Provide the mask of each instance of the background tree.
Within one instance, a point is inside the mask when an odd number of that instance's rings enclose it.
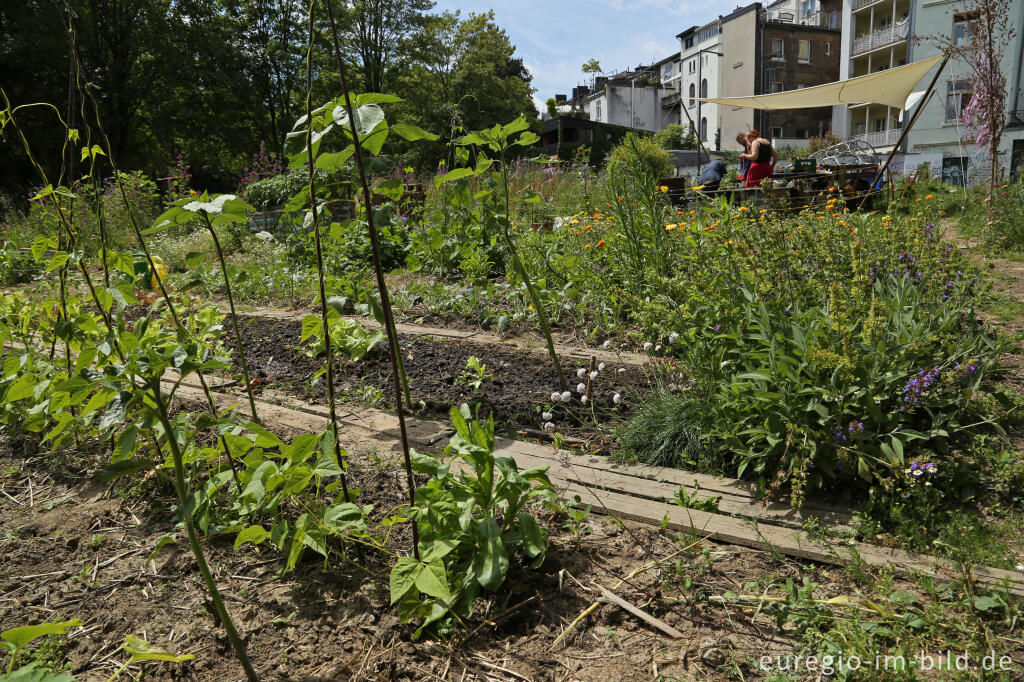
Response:
[[[397,65],[406,62],[419,34],[427,22],[427,14],[434,6],[433,0],[356,0],[347,4],[343,18],[349,25],[347,36],[351,50],[356,57],[362,78],[362,87],[364,92],[385,92],[388,71],[393,71]]]

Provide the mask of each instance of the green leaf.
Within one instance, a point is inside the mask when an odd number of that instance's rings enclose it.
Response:
[[[197,251],[187,252],[185,259],[186,265],[191,268],[194,268],[201,264],[206,258],[206,254]]]
[[[37,638],[53,634],[65,634],[70,628],[82,625],[82,621],[78,619],[73,620],[44,623],[38,625],[17,627],[0,633],[0,637],[11,645],[14,650],[19,650]]]
[[[62,672],[57,672],[44,668],[38,668],[38,663],[34,662],[5,675],[0,673],[0,682],[75,682],[75,678],[70,674]]]
[[[523,146],[529,146],[539,141],[540,137],[535,133],[531,131],[526,131],[516,140],[516,144]]]
[[[509,566],[509,559],[501,539],[500,530],[494,517],[488,517],[477,522],[477,530],[479,549],[473,560],[473,571],[479,583],[486,589],[493,590],[497,589],[503,582]]]
[[[382,195],[391,200],[396,202],[400,200],[404,193],[404,185],[402,179],[396,178],[387,180],[379,184],[374,190],[375,193]]]
[[[324,337],[322,321],[320,317],[315,315],[306,315],[303,320],[301,330],[300,343],[304,342],[311,337],[322,338]]]
[[[239,532],[236,537],[234,544],[234,548],[236,549],[246,542],[251,542],[255,545],[259,545],[267,538],[268,534],[264,527],[259,525],[252,525]]]
[[[981,597],[974,598],[974,607],[976,611],[987,611],[994,608],[998,608],[1002,606],[1002,601],[995,597],[989,596],[985,596]]]
[[[158,539],[153,550],[147,558],[145,564],[149,566],[161,550],[166,546],[172,544],[177,544],[177,539],[175,535],[171,534],[165,534]]]
[[[530,558],[534,558],[540,555],[545,551],[547,538],[546,533],[537,523],[533,516],[527,513],[519,513],[517,517],[524,550]]]
[[[414,141],[424,139],[433,141],[439,139],[438,135],[426,131],[416,126],[404,123],[396,123],[391,126],[391,131],[408,141]]]
[[[869,483],[873,482],[869,466],[863,457],[859,457],[857,464],[858,475],[864,480]]]
[[[442,559],[453,551],[459,545],[458,541],[453,538],[438,538],[431,543],[426,549],[421,548],[421,559],[427,563]]]
[[[400,97],[392,94],[380,93],[361,93],[353,98],[354,105],[358,107],[369,104],[399,103],[405,100]],[[344,103],[344,95],[340,99]]]
[[[130,663],[150,661],[180,662],[193,659],[195,655],[189,654],[177,655],[165,650],[157,648],[135,635],[129,634],[126,638],[122,648],[131,654]]]
[[[444,184],[475,175],[477,171],[467,168],[458,168],[447,172],[435,179],[435,186],[440,187]]]
[[[399,558],[395,565],[392,569],[390,577],[390,587],[391,601],[392,605],[396,603],[405,596],[407,592],[415,586],[416,580],[422,568],[422,564],[412,557],[403,556]]]
[[[423,594],[440,599],[447,603],[451,601],[451,594],[443,561],[439,560],[424,564],[416,576],[415,585]]]

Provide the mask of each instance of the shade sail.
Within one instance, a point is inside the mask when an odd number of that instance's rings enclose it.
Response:
[[[899,109],[905,108],[908,97],[927,72],[942,60],[942,55],[880,72],[841,81],[787,92],[743,97],[705,98],[701,101],[733,106],[766,110],[775,110],[822,107],[840,104],[872,103],[883,104]]]

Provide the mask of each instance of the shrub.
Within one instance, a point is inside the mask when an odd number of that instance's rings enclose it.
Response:
[[[309,185],[309,174],[307,168],[303,167],[288,172],[252,182],[244,187],[244,197],[248,203],[260,210],[287,204],[290,199]],[[317,171],[318,194],[334,198],[351,199],[352,195],[351,178],[351,169],[347,166],[332,172]]]
[[[674,169],[667,151],[660,146],[654,139],[649,136],[629,133],[621,143],[613,149],[609,155],[607,163],[607,170],[609,174],[621,175],[628,174],[640,179],[651,177],[655,179],[670,177]]]

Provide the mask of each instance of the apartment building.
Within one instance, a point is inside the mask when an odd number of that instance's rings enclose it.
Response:
[[[678,56],[673,55],[652,65],[641,65],[635,68],[597,77],[579,102],[579,107],[591,121],[621,126],[648,131],[657,131],[676,121],[670,108],[663,110],[663,95],[670,95],[674,87],[662,87],[663,73],[671,72]]]
[[[946,36],[956,41],[967,41],[972,30],[972,18],[962,12],[963,4],[954,0],[843,0],[843,27],[840,75],[844,79],[881,71],[941,54],[941,47],[935,36]],[[947,65],[915,126],[909,131],[894,161],[894,171],[912,170],[922,163],[928,163],[932,173],[952,184],[988,178],[989,166],[985,150],[978,149],[963,126],[961,113],[969,100],[971,66],[963,60],[953,59]],[[1007,80],[1007,126],[999,156],[1001,174],[1019,175],[1024,147],[1024,77],[1024,0],[1014,0],[1010,14],[1016,33],[999,66]],[[891,152],[898,141],[905,121],[913,111],[905,112],[892,107],[867,103],[834,107],[833,128],[842,136],[864,140],[881,152]],[[924,90],[935,74],[933,69],[921,82],[920,89]]]
[[[683,122],[692,119],[704,142],[714,148],[731,147],[736,133],[755,127],[779,145],[803,146],[808,138],[828,132],[832,129],[832,108],[767,112],[696,101],[700,97],[722,97],[745,96],[803,88],[835,81],[839,76],[840,54],[840,0],[779,0],[766,6],[758,2],[747,5],[704,26],[690,28],[680,34],[684,114]]]

